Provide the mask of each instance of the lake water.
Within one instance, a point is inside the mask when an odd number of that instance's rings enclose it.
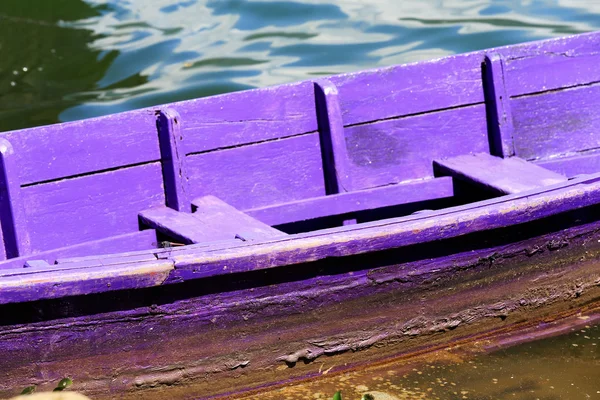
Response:
[[[0,131],[84,118],[180,100],[312,78],[317,76],[410,62],[479,49],[600,29],[600,3],[581,0],[521,1],[467,0],[332,0],[277,1],[241,0],[1,0],[0,10]]]

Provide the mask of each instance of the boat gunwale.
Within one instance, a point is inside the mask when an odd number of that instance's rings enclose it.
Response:
[[[33,271],[29,273],[26,268],[21,268],[21,275],[14,274],[15,269],[6,269],[1,272],[11,275],[0,278],[0,290],[11,289],[19,293],[16,298],[9,292],[0,297],[0,304],[41,300],[67,296],[65,285],[73,285],[73,295],[105,292],[122,289],[133,289],[179,283],[185,281],[312,262],[331,257],[347,257],[461,236],[470,233],[512,226],[537,220],[554,215],[597,204],[595,193],[600,192],[600,173],[577,178],[557,185],[436,211],[362,224],[328,229],[259,242],[243,242],[239,245],[229,246],[223,243],[212,249],[205,244],[191,245],[169,251],[166,257],[161,257],[150,250],[146,252],[151,260],[126,261],[130,253],[120,253],[56,265],[67,268],[63,271],[45,271]],[[128,269],[142,271],[145,278],[137,284],[127,283],[128,287],[110,283],[111,277],[104,274],[102,284],[85,286],[95,278],[93,273],[86,279],[86,271],[99,271],[104,268],[119,270],[114,279],[128,275]],[[51,286],[55,284],[63,287],[56,294],[53,289],[35,290],[35,282]],[[52,277],[65,275],[53,282]],[[484,221],[483,227],[479,226],[478,221]]]

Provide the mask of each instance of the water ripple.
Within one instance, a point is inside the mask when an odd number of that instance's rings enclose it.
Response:
[[[16,0],[0,1],[0,47],[5,55],[0,64],[0,130],[84,118],[167,102],[289,82],[324,75],[409,62],[479,49],[600,29],[600,3],[577,0],[538,1],[450,0],[397,1],[393,0],[302,0],[291,1],[239,0],[56,0],[51,8],[45,0],[30,0],[27,7]]]

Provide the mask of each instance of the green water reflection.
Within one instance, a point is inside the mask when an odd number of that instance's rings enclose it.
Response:
[[[534,1],[512,2],[493,0],[433,0],[411,1],[379,0],[375,2],[351,0],[282,0],[276,1],[254,0],[2,0],[0,6],[0,131],[96,116],[174,101],[313,78],[317,76],[403,63],[496,46],[600,29],[600,3],[580,1]]]
[[[481,400],[499,400],[510,399],[521,400],[600,399],[600,325],[574,329],[571,333],[524,344],[488,354],[470,357],[437,353],[429,357],[430,361],[410,366],[405,363],[388,365],[382,368],[354,372],[272,391],[247,399],[330,399],[335,391],[341,389],[344,400],[360,399],[363,393],[372,393],[376,400],[413,399],[429,399],[452,400],[464,399]]]

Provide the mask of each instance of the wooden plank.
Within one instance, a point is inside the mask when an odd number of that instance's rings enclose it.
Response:
[[[216,227],[204,223],[190,214],[178,212],[166,207],[156,207],[139,212],[140,221],[147,226],[156,230],[172,238],[176,241],[184,244],[197,243],[205,241],[228,239],[235,239],[228,233],[224,233]]]
[[[345,138],[343,121],[340,108],[338,91],[334,84],[327,80],[315,81],[315,95],[320,139],[326,190],[326,194],[334,194],[342,192],[347,192],[352,190],[351,176],[349,174],[349,161]]]
[[[489,151],[489,147],[485,111],[485,105],[480,105],[363,125],[346,128],[346,138],[350,163],[349,171],[353,180],[354,189],[364,189],[418,179],[433,178],[432,158],[457,156],[464,153],[466,148],[473,153]]]
[[[600,171],[600,152],[596,151],[592,151],[592,152],[557,158],[555,158],[534,162],[538,165],[544,168],[568,177],[571,178],[579,175],[596,173]]]
[[[0,220],[4,250],[2,253],[2,259],[18,257],[31,253],[31,242],[24,207],[19,180],[19,166],[16,160],[16,155],[12,145],[8,140],[0,137]]]
[[[436,199],[449,198],[454,194],[453,190],[452,179],[448,177],[444,177],[428,180],[387,186],[334,195],[324,196],[247,210],[247,214],[270,225],[276,225],[307,220],[335,215],[341,215],[355,212]]]
[[[186,152],[191,153],[206,152],[211,150],[281,138],[317,131],[313,82],[301,82],[291,84],[245,91],[175,103],[170,106],[178,111],[185,123],[183,133],[186,138]]]
[[[482,103],[484,101],[481,78],[482,52],[445,57],[441,59],[374,70],[335,76],[329,78],[339,91],[341,112],[346,126],[395,117],[423,113],[470,104]]]
[[[162,185],[161,167],[159,161],[151,164],[128,168],[72,179],[25,187],[22,191],[23,202],[26,213],[33,251],[38,252],[54,249],[122,234],[137,232],[139,228],[137,213],[144,209],[164,205],[164,191]]]
[[[100,256],[105,257],[115,253],[130,252],[149,249],[156,247],[156,231],[149,229],[142,231],[109,237],[101,239],[69,246],[57,248],[40,252],[26,256],[11,259],[6,261],[0,262],[0,272],[6,269],[14,269],[23,268],[24,264],[31,260],[40,260],[49,264],[53,264],[61,258],[86,256],[97,258]]]
[[[600,148],[600,113],[598,113],[598,103],[594,100],[600,97],[600,84],[559,91],[546,94],[523,97],[512,100],[512,109],[515,131],[515,149],[516,155],[527,160],[542,159]]]
[[[56,272],[39,272],[35,274],[4,277],[0,280],[0,304],[24,302],[42,299],[58,298],[62,297],[84,295],[115,290],[134,289],[161,285],[173,269],[173,262],[166,260],[156,260],[154,261],[123,265],[105,266],[96,268],[80,269]]]
[[[167,108],[157,112],[157,124],[160,147],[163,178],[165,190],[166,205],[174,210],[184,212],[191,212],[191,204],[189,196],[187,169],[186,168],[186,156],[183,144],[183,136],[180,125],[181,120],[177,112],[171,108]]]
[[[187,165],[190,178],[190,194],[192,198],[213,195],[240,210],[323,195],[325,191],[319,137],[317,133],[252,145],[189,156]]]
[[[466,181],[480,187],[503,194],[517,193],[560,183],[568,181],[566,177],[516,157],[504,158],[497,157],[482,153],[482,154],[467,155],[441,160],[434,160],[435,167],[439,175],[449,175],[455,178]]]
[[[96,118],[3,133],[3,137],[10,141],[14,147],[19,167],[19,175],[22,185],[29,185],[33,183],[90,173],[96,171],[159,160],[160,154],[156,134],[156,122],[153,110],[140,110]]]
[[[506,89],[505,78],[505,62],[502,56],[496,53],[485,56],[484,65],[484,90],[486,101],[486,109],[490,147],[490,154],[503,158],[515,155],[513,136],[513,129],[510,99]]]
[[[193,200],[193,205],[198,209],[191,215],[200,221],[203,226],[210,226],[224,234],[228,234],[232,238],[238,237],[243,240],[260,240],[285,236],[286,234],[242,212],[213,196],[205,196]]]
[[[559,51],[553,51],[542,49],[525,57],[508,57],[505,70],[508,77],[506,81],[507,91],[511,97],[528,94],[552,91],[558,89],[600,82],[600,70],[596,67],[600,61],[600,41],[597,41],[595,49],[585,49],[584,51],[564,48]]]

